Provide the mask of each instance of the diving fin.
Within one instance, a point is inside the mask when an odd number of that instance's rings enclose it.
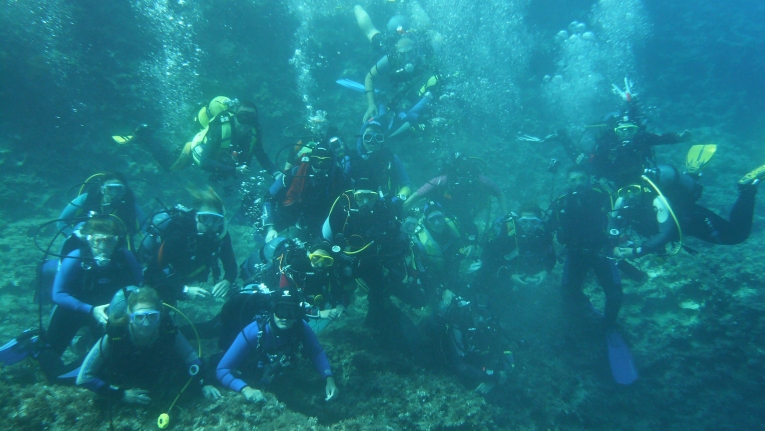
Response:
[[[116,143],[121,145],[130,143],[134,138],[134,136],[130,135],[113,135],[112,138]]]
[[[688,174],[697,175],[706,165],[711,159],[716,151],[716,144],[707,144],[703,145],[693,145],[688,152],[686,159],[686,170]]]
[[[765,178],[765,165],[762,165],[746,174],[745,176],[740,179],[738,183],[741,185],[746,185],[751,184],[764,178]]]
[[[608,349],[609,362],[614,380],[619,384],[624,385],[630,385],[638,378],[638,374],[634,362],[632,355],[629,348],[619,332],[615,329],[611,329],[606,333],[606,338]]]
[[[34,329],[26,329],[21,335],[0,347],[0,364],[7,366],[15,364],[27,358],[32,352],[32,346],[39,338],[39,331]]]

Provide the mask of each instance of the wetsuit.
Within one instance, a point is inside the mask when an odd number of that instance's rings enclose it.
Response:
[[[629,209],[629,205],[618,205],[620,214],[627,213],[623,218],[630,221],[630,225],[640,234],[648,239],[635,246],[634,253],[635,257],[664,251],[666,244],[679,240],[678,221],[684,236],[691,236],[713,244],[730,245],[740,244],[748,238],[752,228],[757,188],[753,186],[742,186],[739,191],[739,195],[731,210],[728,220],[695,202],[701,197],[701,187],[692,176],[680,173],[670,166],[660,165],[657,169],[674,171],[672,182],[657,183],[678,220],[673,218],[660,198],[654,199],[654,209],[645,198],[636,204],[647,208],[638,212],[635,221],[629,218],[637,211]]]
[[[560,197],[554,202],[552,222],[557,229],[557,241],[565,246],[565,258],[562,279],[562,288],[567,312],[575,314],[590,311],[590,302],[582,290],[587,272],[592,269],[606,297],[605,317],[604,322],[606,328],[614,325],[622,303],[623,295],[620,275],[614,260],[610,258],[617,239],[609,236],[610,227],[608,215],[611,210],[611,204],[608,194],[597,188],[588,188],[579,192],[570,192]]]
[[[145,348],[136,346],[127,327],[112,328],[93,347],[83,362],[76,383],[100,395],[111,397],[116,400],[121,400],[126,389],[134,388],[149,390],[153,399],[160,395],[176,395],[189,376],[189,367],[193,365],[201,367],[202,363],[196,352],[185,337],[171,324],[167,324],[164,320],[170,316],[163,316],[163,321],[160,325],[158,338]],[[197,374],[201,380],[202,373]],[[196,387],[201,386],[198,381]]]
[[[272,175],[276,175],[279,171],[275,164],[271,161],[264,149],[262,139],[262,132],[259,122],[253,127],[235,123],[233,116],[227,113],[221,113],[210,122],[208,131],[201,145],[202,151],[200,158],[200,166],[203,170],[214,173],[216,178],[226,178],[234,175],[237,166],[249,166],[254,155],[262,168]],[[225,123],[230,123],[231,131],[230,142],[223,142],[223,135],[222,128]]]
[[[556,262],[556,255],[553,245],[553,236],[545,227],[541,227],[531,232],[525,232],[510,218],[494,228],[497,230],[497,236],[484,247],[482,255],[483,264],[477,276],[476,285],[483,289],[490,288],[499,281],[515,274],[525,277],[532,276],[544,271],[551,272]]]
[[[321,237],[321,231],[323,223],[333,203],[338,196],[351,187],[350,178],[344,174],[338,166],[334,166],[334,170],[327,176],[319,174],[312,174],[309,162],[293,168],[290,175],[286,175],[276,180],[271,187],[263,205],[264,226],[273,225],[274,229],[279,232],[291,226],[295,226],[306,230],[306,235],[300,239],[307,240]]]
[[[55,381],[56,377],[66,371],[61,357],[81,327],[87,326],[99,332],[98,323],[92,315],[93,307],[110,303],[114,294],[120,289],[130,285],[138,285],[142,282],[141,268],[132,253],[125,249],[117,249],[106,266],[98,266],[92,259],[82,254],[81,250],[77,249],[69,253],[63,260],[54,281],[52,297],[56,305],[45,338],[45,345],[38,357],[41,367],[50,381]]]
[[[162,224],[160,234],[151,238],[152,244],[141,246],[150,250],[145,274],[146,284],[156,289],[163,300],[172,301],[184,298],[184,286],[196,282],[206,282],[211,272],[216,282],[220,277],[219,259],[223,266],[223,278],[233,284],[237,277],[237,266],[230,235],[228,231],[222,238],[212,234],[198,235],[196,226],[195,211],[171,215],[171,221]]]
[[[370,179],[377,189],[375,191],[382,191],[385,196],[392,196],[398,194],[401,189],[405,187],[411,188],[411,182],[403,164],[397,155],[386,147],[370,153],[365,150],[359,137],[356,154],[352,155],[350,159],[350,171],[353,179],[366,178]]]
[[[306,357],[310,358],[317,372],[325,379],[332,376],[332,371],[326,353],[308,324],[302,320],[298,320],[292,328],[285,330],[278,329],[270,322],[264,324],[261,333],[261,326],[257,321],[250,324],[241,331],[231,346],[217,365],[216,376],[222,385],[234,391],[239,392],[246,386],[261,388],[268,386],[274,378],[280,374],[284,368],[290,365],[301,343]],[[238,377],[234,370],[249,372],[253,379],[248,383]]]

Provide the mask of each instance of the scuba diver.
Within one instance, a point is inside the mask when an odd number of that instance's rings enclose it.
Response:
[[[552,227],[557,229],[557,241],[565,246],[564,265],[562,277],[562,287],[564,298],[564,306],[572,324],[592,311],[590,301],[582,290],[586,275],[592,269],[606,297],[605,315],[602,321],[604,330],[613,329],[622,303],[623,295],[620,275],[612,255],[612,251],[618,240],[618,230],[612,226],[609,216],[612,209],[609,194],[592,184],[592,178],[582,165],[574,165],[567,171],[567,183],[570,190],[553,202],[551,219]]]
[[[266,319],[256,319],[241,330],[218,364],[216,374],[219,381],[223,386],[241,394],[249,401],[258,402],[266,399],[260,389],[266,388],[290,366],[301,346],[304,355],[310,359],[319,375],[326,380],[325,389],[325,402],[333,399],[337,394],[337,389],[327,355],[305,319],[305,305],[302,295],[293,287],[286,286],[273,293],[273,310]]]
[[[221,297],[226,295],[237,276],[237,265],[226,220],[226,212],[221,199],[210,187],[207,191],[190,190],[194,200],[194,209],[188,209],[179,205],[176,209],[169,209],[158,213],[153,216],[149,232],[141,244],[140,255],[146,263],[145,277],[147,285],[153,286],[157,290],[164,301],[173,303],[180,299],[191,299],[210,296]],[[211,274],[215,283],[211,292],[196,284],[206,282]],[[223,263],[223,275],[217,262]]]
[[[730,245],[740,244],[748,238],[751,232],[758,184],[765,176],[765,165],[758,167],[739,180],[738,185],[738,197],[731,210],[728,220],[695,202],[701,197],[703,187],[698,182],[698,175],[680,172],[674,167],[667,165],[659,165],[655,168],[646,171],[645,180],[649,186],[630,188],[631,193],[621,193],[615,204],[618,219],[622,224],[621,231],[631,229],[647,239],[640,243],[624,244],[615,248],[614,253],[621,258],[636,258],[647,254],[664,252],[667,244],[671,242],[679,242],[675,253],[681,251],[683,236],[691,236],[713,244]]]
[[[350,171],[353,179],[365,178],[371,180],[373,184],[371,190],[379,191],[387,198],[395,198],[399,201],[405,201],[411,193],[411,182],[403,164],[397,155],[392,152],[385,144],[386,136],[379,121],[373,119],[362,126],[356,147],[357,152],[350,157]]]
[[[388,23],[388,36],[384,35],[375,28],[369,16],[361,6],[356,5],[354,11],[359,27],[374,47],[384,54],[371,68],[365,77],[364,90],[368,106],[363,118],[365,123],[372,118],[385,117],[388,110],[392,114],[385,127],[390,137],[394,137],[420,122],[421,117],[434,97],[433,92],[440,80],[436,65],[436,57],[440,52],[443,39],[438,33],[411,29],[407,18],[400,15],[394,16]],[[381,76],[386,76],[392,87],[387,102],[378,104],[375,94],[375,82]]]
[[[343,275],[353,279],[367,292],[368,305],[366,324],[379,333],[381,342],[394,346],[405,347],[400,351],[419,360],[423,340],[413,322],[389,298],[394,295],[403,302],[415,308],[425,307],[428,297],[426,290],[419,284],[411,282],[407,257],[411,255],[410,243],[407,234],[403,232],[400,220],[400,206],[391,200],[382,197],[371,180],[361,178],[355,181],[354,189],[347,191],[336,200],[324,225],[323,234],[326,241],[333,245],[333,249],[351,259],[351,265],[344,265]]]
[[[79,195],[69,203],[59,216],[57,223],[57,229],[69,238],[85,218],[93,214],[102,215],[111,215],[116,217],[126,226],[128,239],[132,245],[132,237],[139,232],[145,217],[136,200],[134,193],[130,188],[127,180],[123,174],[116,172],[108,172],[93,175],[82,185]],[[62,251],[63,255],[77,246],[69,243]]]
[[[481,304],[479,299],[469,301],[446,290],[437,308],[436,319],[442,330],[438,330],[437,350],[442,360],[467,388],[480,395],[488,395],[495,387],[504,385],[515,366],[512,352],[508,349],[509,343],[503,335],[499,323],[488,313],[486,304]]]
[[[250,170],[251,158],[255,156],[262,168],[275,178],[282,174],[270,159],[264,149],[257,107],[252,101],[233,99],[222,96],[218,96],[200,110],[196,118],[203,130],[197,133],[193,140],[185,145],[183,151],[170,170],[177,171],[187,166],[192,160],[203,170],[211,173],[211,179],[222,180],[231,177],[240,178],[246,176]]]
[[[333,320],[341,316],[351,301],[351,295],[356,286],[354,280],[350,277],[352,260],[341,253],[333,252],[331,244],[322,240],[306,243],[293,239],[277,237],[245,260],[240,267],[240,275],[244,285],[259,284],[274,288],[285,283],[284,278],[299,290],[311,308],[309,312],[309,324],[317,333]]]
[[[413,234],[414,249],[418,257],[421,268],[418,272],[421,280],[431,289],[441,291],[449,287],[460,279],[460,265],[463,260],[475,257],[480,253],[477,246],[471,245],[469,240],[458,228],[456,224],[451,218],[446,216],[441,205],[435,202],[430,202],[424,206],[422,217]]]
[[[87,327],[99,338],[109,319],[106,312],[113,295],[123,287],[140,284],[142,280],[141,268],[135,257],[126,247],[126,231],[123,223],[110,216],[95,216],[87,221],[79,231],[84,245],[71,251],[63,258],[53,283],[52,298],[55,304],[47,331],[42,332],[28,331],[13,342],[6,344],[0,351],[0,362],[9,365],[30,356],[37,359],[44,374],[50,383],[69,383],[62,375],[79,367],[79,359],[65,366],[62,357],[81,328]]]
[[[197,380],[191,388],[201,392],[209,399],[220,399],[220,392],[213,385],[204,385],[201,359],[188,341],[178,330],[155,290],[149,287],[128,287],[118,292],[110,303],[106,333],[93,347],[83,362],[76,380],[77,384],[105,397],[130,404],[140,404],[145,405],[172,397],[185,390],[184,383]]]
[[[639,182],[643,170],[655,167],[654,146],[671,145],[686,142],[692,139],[691,132],[656,134],[647,131],[647,121],[640,112],[636,99],[636,94],[633,94],[629,80],[625,77],[625,89],[621,90],[614,84],[614,92],[620,95],[626,105],[621,112],[608,114],[598,126],[603,128],[603,132],[598,135],[591,150],[583,151],[564,129],[543,139],[526,136],[519,138],[524,141],[539,142],[558,140],[575,163],[584,165],[595,178],[604,184],[610,182],[609,188],[616,189]]]
[[[264,240],[268,242],[277,237],[277,233],[294,226],[297,231],[293,235],[307,241],[321,237],[321,231],[324,220],[336,198],[351,186],[350,177],[345,174],[339,165],[336,155],[328,145],[320,144],[300,156],[301,164],[292,168],[290,172],[275,181],[263,202],[263,226],[268,230]]]
[[[468,233],[471,241],[478,243],[478,230],[475,224],[475,218],[481,210],[490,211],[490,197],[494,196],[497,200],[503,215],[508,213],[505,196],[500,187],[488,177],[483,174],[482,163],[480,159],[470,157],[457,152],[454,157],[447,165],[442,174],[432,179],[423,185],[404,202],[404,210],[408,211],[421,199],[426,198],[439,203],[442,207],[445,213],[451,216],[458,222],[460,229]]]
[[[477,274],[476,285],[480,291],[484,291],[510,276],[510,280],[517,285],[539,285],[543,283],[556,263],[556,255],[553,244],[553,235],[549,230],[543,212],[539,206],[533,203],[528,203],[521,206],[517,213],[513,212],[504,217],[496,223],[493,229],[494,237],[485,245],[482,255],[482,265]]]

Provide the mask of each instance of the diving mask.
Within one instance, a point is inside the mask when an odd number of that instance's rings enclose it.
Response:
[[[312,266],[317,267],[331,267],[334,263],[334,257],[321,253],[321,250],[317,250],[316,252],[310,253],[308,254]]]
[[[380,132],[366,131],[362,136],[363,142],[368,145],[382,145],[385,140],[384,134]]]
[[[126,194],[127,188],[124,184],[116,182],[114,183],[107,183],[102,185],[100,189],[103,196],[107,196],[113,199],[118,199],[122,197]]]
[[[354,198],[356,202],[359,207],[370,207],[374,205],[379,198],[379,196],[376,192],[369,190],[359,190],[354,192]]]
[[[218,213],[210,212],[197,212],[195,216],[197,223],[205,227],[206,230],[219,230],[224,224],[225,219],[223,215]]]
[[[130,315],[130,322],[140,326],[154,326],[158,324],[160,320],[160,312],[157,310],[140,310],[135,312]]]
[[[633,138],[638,132],[638,126],[634,124],[630,123],[622,123],[617,126],[614,130],[615,133],[619,139],[625,140]]]
[[[542,223],[541,219],[536,217],[521,217],[516,220],[519,226],[525,231],[529,232],[537,229],[537,228],[541,227]]]

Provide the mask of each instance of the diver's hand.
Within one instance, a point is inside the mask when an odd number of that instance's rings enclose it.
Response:
[[[248,386],[246,386],[241,390],[242,396],[243,394],[248,401],[257,402],[265,401],[265,397],[260,390],[254,389]]]
[[[363,118],[363,122],[365,123],[371,118],[376,117],[379,113],[377,106],[375,105],[370,104],[368,107],[367,111],[365,113]]]
[[[277,237],[278,233],[272,226],[269,226],[268,231],[265,237],[265,243],[269,243],[269,242]]]
[[[234,175],[237,178],[242,178],[246,176],[249,172],[249,167],[245,165],[240,165],[242,166],[237,166]]]
[[[535,274],[534,278],[537,280],[535,284],[535,285],[539,286],[541,284],[546,280],[547,276],[547,271],[545,271],[543,270],[536,274]]]
[[[613,253],[614,251],[614,256],[619,259],[623,259],[630,258],[634,256],[634,249],[630,248],[620,247],[615,247]]]
[[[200,298],[207,297],[211,296],[211,293],[203,288],[198,286],[185,286],[185,296],[189,299],[195,299]]]
[[[102,305],[93,307],[91,313],[95,320],[101,325],[106,325],[108,321],[108,316],[105,310],[108,308],[109,304]]]
[[[337,392],[337,388],[333,377],[329,376],[331,377],[327,377],[326,382],[325,390],[326,396],[325,401],[328,401],[332,399],[336,396]]]
[[[474,391],[476,393],[481,395],[485,395],[489,393],[495,387],[495,383],[491,382],[486,382],[479,384]]]
[[[149,392],[147,390],[139,389],[126,389],[123,398],[124,403],[135,404],[139,404],[146,405],[150,403],[151,399],[148,395]]]
[[[202,392],[205,398],[209,400],[215,400],[220,399],[222,395],[221,394],[220,392],[215,386],[211,385],[206,385],[202,387]]]
[[[229,291],[231,283],[226,280],[222,280],[213,286],[212,295],[215,297],[225,297]]]
[[[466,274],[470,274],[475,272],[479,270],[482,266],[482,262],[481,260],[477,260],[470,264],[466,271],[465,272]]]
[[[344,310],[344,306],[340,305],[332,309],[319,311],[320,318],[333,320],[339,317],[343,314]]]
[[[522,285],[527,285],[528,283],[518,274],[513,274],[511,277],[511,279],[514,283]]]
[[[693,137],[691,132],[687,130],[684,131],[678,135],[678,142],[681,143],[690,141]]]

